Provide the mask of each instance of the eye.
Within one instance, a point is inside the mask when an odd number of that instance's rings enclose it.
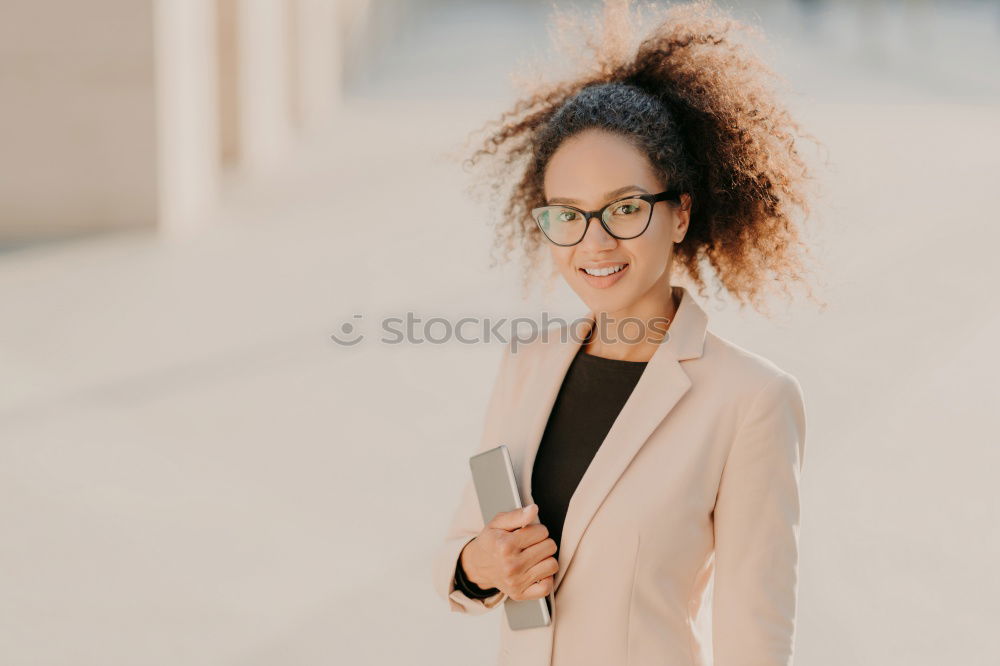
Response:
[[[557,214],[557,222],[571,222],[577,219],[577,212],[569,209],[561,209]]]
[[[639,211],[640,207],[636,204],[631,202],[626,202],[614,207],[613,214],[617,216],[626,216],[634,214]]]

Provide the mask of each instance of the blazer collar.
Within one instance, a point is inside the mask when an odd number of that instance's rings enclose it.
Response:
[[[669,323],[666,336],[651,358],[576,489],[569,504],[559,547],[559,569],[554,581],[554,589],[558,589],[587,527],[603,501],[631,461],[652,433],[691,386],[691,380],[679,362],[702,356],[708,317],[686,288],[674,285],[672,291],[679,303],[674,319]],[[522,458],[519,475],[527,504],[532,504],[531,473],[544,430],[565,376],[596,316],[591,310],[570,325],[575,327],[573,336],[560,336],[556,341],[542,345],[540,367],[526,391],[527,401],[533,411],[527,437],[527,448]]]

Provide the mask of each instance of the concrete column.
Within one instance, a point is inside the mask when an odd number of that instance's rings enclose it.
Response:
[[[290,102],[288,27],[289,14],[285,2],[274,0],[239,0],[237,7],[237,46],[239,61],[238,89],[240,164],[241,169],[250,174],[265,174],[271,172],[284,156],[292,137]]]
[[[216,8],[213,3],[202,0],[156,0],[155,26],[156,32],[157,161],[159,172],[159,222],[161,231],[168,234],[189,234],[201,226],[216,197],[220,166],[219,143],[219,87],[218,74]]]
[[[294,59],[293,70],[297,70],[296,83],[297,102],[293,107],[295,113],[293,118],[296,128],[307,133],[321,129],[331,123],[340,97],[342,57],[341,53],[340,14],[345,10],[332,0],[292,0],[291,6],[295,41],[290,47]],[[340,5],[352,5],[350,1]]]

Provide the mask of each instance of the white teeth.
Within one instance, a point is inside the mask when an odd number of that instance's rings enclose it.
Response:
[[[619,265],[598,269],[594,269],[584,268],[584,271],[593,276],[604,276],[612,274],[624,268],[625,264],[619,264]]]

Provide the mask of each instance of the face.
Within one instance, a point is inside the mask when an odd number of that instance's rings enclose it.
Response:
[[[620,240],[608,234],[596,218],[592,218],[582,242],[566,247],[548,243],[553,261],[568,284],[593,312],[617,316],[658,316],[670,308],[670,273],[674,243],[683,240],[689,221],[689,194],[682,194],[680,209],[674,202],[660,201],[653,206],[651,219],[645,232],[635,238]],[[630,194],[657,194],[669,188],[656,175],[645,156],[624,138],[595,128],[581,133],[565,141],[552,156],[544,174],[544,191],[547,204],[567,204],[589,211],[600,210],[609,203]],[[585,268],[604,268],[624,265],[621,271],[605,277],[593,277],[585,272]]]

